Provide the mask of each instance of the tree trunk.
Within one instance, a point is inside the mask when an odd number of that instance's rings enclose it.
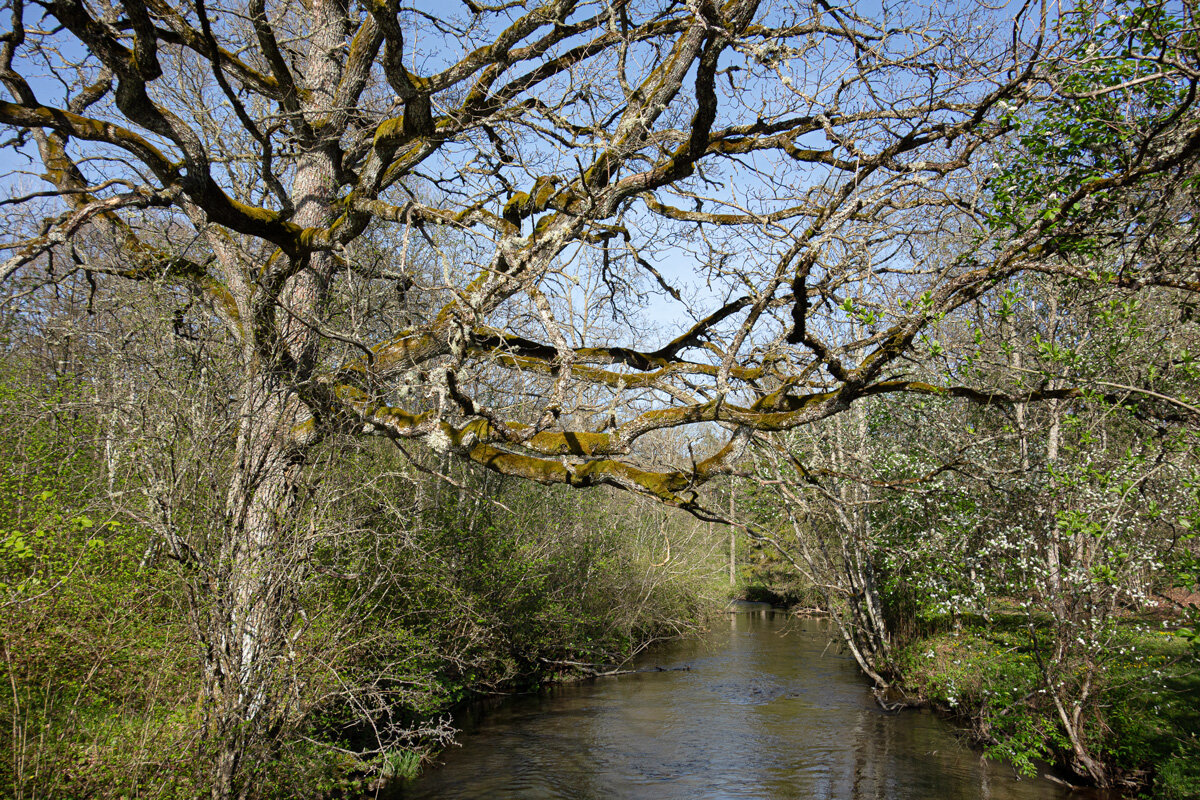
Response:
[[[729,531],[729,582],[730,586],[736,586],[736,529],[731,525]],[[736,517],[736,511],[734,487],[735,485],[731,479],[730,486],[730,493],[729,518],[732,522]]]
[[[252,386],[244,400],[236,463],[227,498],[227,514],[206,644],[208,655],[205,672],[209,737],[218,747],[212,794],[214,800],[246,796],[250,785],[240,777],[248,748],[268,747],[271,734],[282,727],[287,717],[285,686],[291,644],[289,636],[296,609],[296,593],[308,560],[303,534],[292,521],[297,483],[303,463],[303,453],[287,443],[300,407],[295,395],[257,375],[247,379]]]
[[[1070,743],[1072,755],[1075,762],[1073,766],[1077,773],[1088,776],[1099,788],[1106,788],[1112,785],[1104,764],[1091,755],[1083,738],[1081,722],[1081,711],[1087,699],[1086,693],[1075,700],[1069,711],[1054,687],[1049,686],[1056,709]]]
[[[870,499],[869,490],[860,484],[842,483],[833,498],[834,514],[840,529],[840,568],[845,589],[849,619],[837,614],[833,617],[857,662],[878,688],[887,689],[891,683],[883,676],[893,671],[890,655],[891,637],[878,587],[874,562],[874,545],[868,508]],[[852,407],[848,414],[852,420],[837,419],[834,423],[834,459],[838,469],[846,473],[853,473],[862,470],[867,461],[866,446],[868,431],[865,406],[861,403]]]
[[[1068,611],[1066,604],[1066,587],[1064,581],[1062,560],[1064,543],[1060,539],[1057,523],[1058,502],[1056,480],[1052,471],[1058,467],[1061,435],[1061,408],[1059,400],[1049,400],[1046,405],[1050,420],[1047,435],[1046,470],[1048,474],[1049,490],[1046,506],[1044,524],[1048,534],[1045,542],[1049,599],[1052,610],[1059,619],[1064,619]],[[1050,342],[1055,342],[1058,322],[1058,297],[1051,291],[1049,300],[1050,312],[1047,327],[1047,337]],[[1050,389],[1058,388],[1058,381],[1052,380],[1047,384]]]
[[[289,682],[295,642],[293,631],[299,592],[308,569],[309,543],[307,533],[295,518],[297,494],[309,442],[299,433],[311,415],[294,389],[306,382],[315,366],[320,338],[308,321],[318,318],[332,273],[332,260],[328,253],[316,253],[297,264],[276,298],[243,298],[244,307],[257,301],[256,313],[269,318],[281,335],[274,343],[261,340],[251,324],[243,335],[244,378],[236,456],[226,501],[226,521],[208,625],[205,676],[208,704],[208,734],[217,745],[212,792],[213,800],[248,797],[255,791],[245,772],[250,753],[268,755],[294,718]],[[318,125],[333,112],[341,65],[345,4],[334,0],[312,0],[309,47],[301,72],[306,89],[303,113],[309,124]],[[331,224],[336,193],[336,142],[316,142],[298,160],[290,196],[296,200],[293,222],[304,228],[322,228]]]

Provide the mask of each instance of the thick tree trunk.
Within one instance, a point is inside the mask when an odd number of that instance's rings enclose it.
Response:
[[[318,319],[334,266],[328,253],[311,254],[288,279],[276,298],[256,297],[257,313],[271,318],[263,329],[279,331],[279,339],[269,342],[256,339],[257,330],[245,329],[243,397],[235,463],[230,479],[214,606],[209,619],[205,679],[209,702],[208,733],[217,746],[212,789],[213,800],[249,797],[254,783],[246,778],[246,757],[254,752],[269,755],[295,718],[290,682],[295,652],[294,623],[309,556],[308,533],[296,518],[296,501],[309,441],[300,433],[312,415],[295,390],[309,378],[316,363],[320,337],[309,321]],[[310,125],[318,125],[333,112],[340,74],[346,5],[338,0],[313,0],[309,46],[302,73],[307,90],[303,114]],[[295,204],[294,223],[305,228],[324,228],[332,221],[337,188],[337,143],[317,141],[299,158],[290,194]]]
[[[239,779],[247,749],[266,742],[287,718],[285,681],[288,673],[290,634],[296,609],[296,591],[302,579],[308,554],[304,534],[293,521],[295,493],[304,454],[289,442],[300,411],[296,397],[259,375],[251,375],[243,409],[236,459],[227,498],[227,511],[208,632],[208,655],[205,672],[208,706],[208,733],[218,746],[212,795],[217,800],[246,795],[247,784]]]

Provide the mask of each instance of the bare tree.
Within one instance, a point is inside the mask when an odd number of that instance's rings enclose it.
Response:
[[[776,5],[758,1],[465,3],[453,10],[342,0],[220,2],[9,0],[0,74],[12,101],[0,102],[0,121],[17,131],[9,146],[38,158],[46,186],[27,195],[59,200],[36,236],[11,243],[2,278],[54,252],[80,272],[179,286],[223,325],[236,351],[236,445],[226,472],[224,515],[204,548],[176,542],[210,605],[203,628],[210,736],[219,743],[213,797],[249,793],[240,775],[248,741],[278,726],[287,702],[271,676],[286,663],[311,541],[291,515],[312,448],[335,432],[412,439],[501,473],[548,483],[618,486],[706,516],[697,487],[728,470],[753,431],[791,430],[846,410],[859,397],[898,392],[949,393],[989,401],[1030,401],[1078,390],[1052,389],[1010,395],[984,387],[939,385],[906,377],[903,359],[927,325],[1025,268],[1049,269],[1067,223],[1085,226],[1088,203],[1154,175],[1176,175],[1200,150],[1191,92],[1178,113],[1139,133],[1145,156],[1047,201],[1040,215],[995,237],[981,189],[1016,109],[1060,90],[1051,81],[1071,40],[1048,11],[1026,6],[1013,21],[984,7],[915,7],[868,16],[853,5]],[[724,447],[662,466],[644,460],[643,436],[659,429],[716,423],[729,434]],[[648,297],[688,322],[657,339],[633,324]],[[1194,87],[1196,72],[1176,59],[1155,80]],[[1153,276],[1155,282],[1195,285],[1173,273]],[[1118,273],[1116,283],[1149,279]]]

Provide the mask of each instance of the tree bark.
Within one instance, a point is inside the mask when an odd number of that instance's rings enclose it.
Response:
[[[245,760],[251,746],[271,752],[275,735],[287,722],[291,693],[287,684],[294,653],[297,596],[308,569],[309,541],[303,526],[294,518],[309,442],[301,432],[312,415],[295,389],[311,379],[320,337],[309,322],[318,318],[332,273],[332,257],[327,253],[314,253],[289,266],[289,275],[277,297],[243,297],[243,306],[254,305],[267,324],[243,331],[244,378],[236,456],[227,497],[224,539],[217,574],[216,604],[209,619],[208,654],[205,673],[210,724],[219,741],[212,792],[213,800],[248,797],[254,790],[245,776]],[[337,54],[343,42],[346,8],[340,0],[312,0],[309,49],[301,70],[306,90],[301,112],[310,126],[333,112],[341,65]],[[332,222],[336,187],[336,142],[317,139],[298,159],[290,196],[296,199],[293,221],[303,228],[325,228]],[[279,331],[278,339],[263,339],[260,331]],[[261,284],[254,294],[266,294]]]

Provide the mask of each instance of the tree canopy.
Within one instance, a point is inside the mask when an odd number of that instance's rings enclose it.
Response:
[[[74,247],[74,269],[176,283],[204,301],[263,370],[297,394],[291,437],[297,448],[335,429],[425,440],[503,473],[579,485],[610,483],[688,506],[692,487],[721,472],[737,445],[655,472],[638,465],[637,441],[652,430],[714,421],[736,432],[792,429],[844,409],[858,397],[891,392],[950,392],[982,400],[1012,400],[985,386],[952,386],[915,378],[902,360],[931,322],[1027,268],[1091,274],[1076,233],[1105,218],[1122,190],[1160,176],[1149,196],[1165,198],[1198,149],[1190,29],[1110,9],[1055,16],[1031,6],[1017,14],[911,6],[874,15],[849,7],[731,2],[463,4],[451,10],[385,3],[14,3],[3,55],[7,101],[0,118],[37,146],[45,179],[64,205],[8,260],[5,275],[89,227],[111,237],[101,254]],[[1142,270],[1134,256],[1102,281],[1194,285],[1195,276]],[[646,298],[677,324],[674,332],[622,326]],[[350,312],[333,298],[367,284],[392,297]],[[1020,135],[1045,141],[1041,152],[1012,144]],[[527,386],[515,412],[513,380]]]

